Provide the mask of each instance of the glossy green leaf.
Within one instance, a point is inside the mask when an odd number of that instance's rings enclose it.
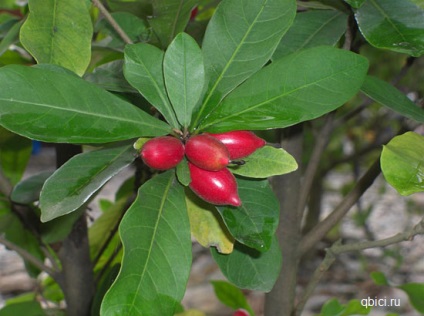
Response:
[[[176,170],[177,178],[180,183],[185,186],[187,186],[190,184],[191,180],[190,172],[189,169],[187,159],[184,157],[182,161],[177,165]]]
[[[204,201],[195,195],[190,189],[186,188],[186,199],[188,214],[190,222],[191,232],[195,239],[204,247],[215,247],[221,253],[228,254],[233,251],[234,239],[223,222],[221,217],[214,206]]]
[[[232,172],[239,175],[252,178],[265,178],[277,175],[281,175],[295,171],[298,167],[296,160],[282,148],[276,148],[269,146],[264,146],[245,158],[243,158],[246,164],[240,165],[234,165],[229,167]]]
[[[199,122],[216,107],[219,102],[231,91],[263,66],[271,57],[281,38],[292,24],[296,9],[296,2],[292,0],[260,0],[256,1],[232,0],[227,0],[220,3],[207,27],[202,47],[207,77],[209,81],[208,94],[196,115],[192,126],[196,128]]]
[[[393,86],[386,82],[380,79],[371,76],[367,76],[361,88],[362,92],[375,101],[379,103],[404,116],[422,123],[424,123],[424,110],[411,101],[410,99],[397,89]]]
[[[274,237],[272,240],[271,246],[267,252],[260,252],[254,249],[250,248],[236,242],[234,251],[230,254],[219,254],[216,250],[212,248],[211,251],[214,259],[217,263],[223,273],[229,281],[238,287],[248,289],[266,292],[269,292],[273,287],[278,277],[282,263],[281,251],[278,245],[277,239]]]
[[[321,116],[341,106],[356,94],[361,86],[367,72],[368,64],[366,59],[354,53],[343,50],[325,46],[300,51],[282,58],[259,71],[227,96],[219,107],[209,116],[205,120],[200,127],[201,130],[213,132],[222,132],[232,130],[262,130],[272,128],[282,128]]]
[[[424,7],[417,4],[410,0],[368,0],[356,11],[355,16],[360,30],[368,42],[372,45],[378,48],[387,49],[397,52],[409,54],[416,57],[421,56],[424,52]]]
[[[298,51],[302,49],[323,45],[335,46],[345,32],[347,27],[347,15],[339,11],[333,10],[319,10],[315,11],[309,11],[298,13],[291,28],[286,33],[277,47],[272,57],[273,61],[274,60]]]
[[[397,287],[402,290],[407,294],[410,301],[413,306],[418,312],[423,313],[424,313],[424,284],[422,283],[408,283]]]
[[[101,310],[101,315],[105,316],[118,315],[122,316],[145,315],[173,315],[184,294],[192,261],[190,227],[186,209],[183,188],[176,180],[173,171],[168,171],[153,178],[144,184],[139,190],[137,199],[126,213],[120,225],[120,234],[124,248],[124,255],[120,272],[114,283],[107,293],[102,303]]]
[[[167,47],[178,33],[182,32],[185,28],[190,18],[191,11],[200,0],[152,0],[153,12],[153,16],[149,19],[149,23],[152,27],[154,32],[158,37],[163,48]]]
[[[74,211],[80,207],[89,200],[89,198],[111,178],[124,168],[131,164],[135,158],[132,146],[119,144],[111,147],[107,147],[99,150],[88,152],[75,156],[68,161],[49,178],[44,185],[40,197],[41,221],[45,222]]]
[[[216,295],[220,302],[229,307],[235,310],[241,308],[242,308],[248,311],[251,316],[255,315],[247,300],[243,292],[239,288],[228,282],[224,281],[217,280],[215,281],[211,281],[212,286],[213,284],[214,291]]]
[[[30,157],[32,148],[31,141],[18,135],[12,133],[0,127],[0,171],[8,180],[10,184],[14,185],[18,183],[21,179],[23,175]]]
[[[346,2],[351,6],[356,9],[360,8],[362,5],[366,0],[343,0]]]
[[[402,195],[409,195],[418,192],[424,191],[424,137],[412,132],[408,132],[400,136],[393,138],[385,147],[384,145],[380,160],[382,171],[387,182],[391,185]]]
[[[164,52],[154,46],[143,43],[138,44],[127,45],[125,49],[125,58],[124,75],[128,82],[142,94],[164,117],[167,122],[173,127],[177,128],[179,125],[174,111],[170,103],[167,95],[163,73],[163,64]]]
[[[50,244],[62,241],[69,235],[73,228],[75,223],[81,216],[86,210],[85,208],[79,208],[79,209],[71,213],[59,217],[42,224],[40,227],[40,233],[42,241],[47,244]]]
[[[8,305],[4,307],[0,310],[0,316],[14,316],[18,315],[35,316],[42,316],[46,315],[41,306],[39,302],[34,300],[35,301],[30,301],[17,303]]]
[[[14,188],[11,194],[11,200],[16,203],[25,204],[29,204],[39,200],[39,198],[42,187],[47,179],[52,175],[53,171],[45,171],[34,175],[18,183]]]
[[[254,180],[237,178],[239,196],[242,201],[242,205],[238,208],[227,206],[217,207],[232,236],[239,242],[256,249],[260,251],[266,251],[270,248],[279,220],[279,204],[269,184],[269,180]]]
[[[79,75],[83,75],[91,59],[91,42],[93,30],[90,15],[85,0],[48,0],[44,1],[30,0],[29,5],[30,14],[21,29],[20,38],[23,45],[39,63],[46,63],[55,64],[71,70]]]
[[[18,134],[31,138],[49,142],[80,143],[103,143],[129,139],[141,136],[157,136],[167,134],[170,128],[167,124],[147,114],[124,100],[105,91],[90,83],[69,74],[37,68],[13,65],[0,68],[0,83],[3,87],[0,91],[0,124]]]
[[[165,53],[163,68],[166,87],[168,95],[181,126],[187,127],[190,123],[193,110],[199,101],[202,95],[205,83],[205,73],[202,52],[194,39],[190,36],[184,33],[180,33],[172,42]]]

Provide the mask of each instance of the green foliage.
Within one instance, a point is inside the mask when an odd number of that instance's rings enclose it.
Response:
[[[323,307],[319,316],[339,316],[362,315],[367,315],[371,312],[372,308],[367,308],[361,305],[360,300],[353,300],[349,301],[346,305],[341,304],[337,299],[332,299],[325,303]]]
[[[20,32],[20,38],[21,42],[31,55],[36,59],[38,63],[46,63],[58,65],[68,69],[79,75],[83,75],[90,61],[91,55],[92,24],[85,0],[52,0],[40,2],[35,0],[29,0],[29,7],[30,13]]]
[[[420,192],[424,191],[423,177],[424,173],[423,167],[424,147],[424,137],[418,134],[412,132],[408,132],[391,140],[383,149],[381,157],[381,168],[386,179],[401,195],[408,195],[416,192]]]
[[[228,282],[224,281],[211,281],[212,286],[213,285],[215,293],[217,297],[221,302],[227,306],[236,310],[240,308],[247,310],[251,316],[254,316],[254,313],[251,307],[247,301],[246,298],[241,290],[232,284]]]

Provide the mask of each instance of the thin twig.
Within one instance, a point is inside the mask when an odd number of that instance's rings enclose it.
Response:
[[[337,256],[343,253],[355,251],[361,251],[367,249],[380,247],[384,247],[406,241],[411,241],[415,236],[424,234],[424,219],[423,219],[411,229],[402,233],[400,233],[384,239],[371,241],[365,241],[347,244],[342,244],[340,240],[333,244],[330,248],[326,249],[326,255],[325,257],[319,266],[315,271],[303,294],[296,307],[296,311],[295,315],[297,316],[301,315],[303,309],[307,301],[314,291],[320,280],[325,273],[335,261]]]
[[[353,189],[349,193],[333,211],[332,213],[314,227],[307,235],[303,237],[299,250],[301,256],[311,250],[319,240],[321,240],[346,214],[368,188],[370,187],[381,171],[379,157],[357,183]]]
[[[333,125],[332,125],[335,113],[333,112],[326,116],[325,122],[319,133],[316,138],[316,142],[303,177],[303,181],[299,195],[299,203],[297,212],[301,218],[306,206],[308,198],[309,197],[313,182],[320,165],[321,161],[321,157],[328,143],[329,137],[333,129]]]
[[[132,41],[126,33],[119,25],[116,21],[101,2],[100,0],[92,0],[92,2],[100,11],[109,23],[122,39],[126,44],[130,44],[134,43]]]
[[[29,262],[42,271],[43,271],[50,275],[51,277],[56,278],[58,271],[55,270],[47,266],[40,260],[24,249],[9,241],[2,236],[0,236],[0,244],[4,244],[3,245],[19,254],[23,259]]]

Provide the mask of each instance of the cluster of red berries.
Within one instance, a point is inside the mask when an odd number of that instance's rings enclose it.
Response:
[[[237,184],[234,176],[226,167],[231,163],[240,163],[240,159],[246,157],[265,145],[265,141],[249,131],[232,131],[219,134],[213,134],[207,133],[196,135],[182,139],[171,136],[156,137],[146,142],[141,149],[140,155],[145,164],[154,169],[161,170],[167,170],[175,167],[180,163],[184,156],[187,158],[191,179],[189,186],[199,197],[208,202],[217,205],[227,205],[240,206],[241,202],[237,190]]]

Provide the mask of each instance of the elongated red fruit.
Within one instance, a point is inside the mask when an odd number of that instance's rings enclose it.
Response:
[[[241,205],[241,201],[238,195],[237,188],[237,184],[235,178],[231,172],[226,168],[216,171],[210,171],[202,169],[189,162],[189,167],[191,179],[190,188],[202,199],[212,204],[219,205],[228,205],[239,206]]]
[[[224,133],[216,134],[208,134],[214,137],[221,141],[227,148],[230,154],[230,159],[237,159],[245,157],[251,154],[258,149],[262,147],[266,144],[266,141],[260,138],[250,131],[245,131],[233,131]]]
[[[230,160],[230,155],[225,145],[217,139],[211,136],[205,134],[201,134],[190,137],[186,143],[185,148],[185,153],[188,160],[197,166],[203,169],[211,171],[216,171],[220,170],[224,168],[229,164]]]
[[[184,146],[182,142],[178,139],[174,137],[170,136],[163,136],[161,137],[157,137],[145,142],[141,149],[140,155],[145,164],[150,167],[154,169],[161,170],[165,170],[173,168],[183,159],[184,155]]]

